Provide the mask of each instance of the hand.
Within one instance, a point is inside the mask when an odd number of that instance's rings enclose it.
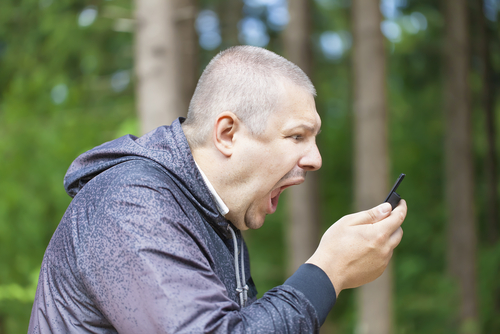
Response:
[[[403,233],[401,226],[406,216],[407,210],[406,202],[402,199],[398,206],[391,212],[391,207],[389,203],[384,203],[369,210],[345,216],[335,223],[325,232],[315,253],[306,263],[311,263],[321,268],[329,277],[335,289],[337,295],[344,289],[357,287],[372,281],[381,275],[387,266],[395,248],[400,243]]]

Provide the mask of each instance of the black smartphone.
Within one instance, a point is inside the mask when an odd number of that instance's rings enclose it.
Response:
[[[401,199],[400,195],[396,192],[397,189],[400,184],[406,175],[402,173],[398,178],[395,183],[384,202],[387,202],[391,204],[392,209],[394,209],[399,203]]]

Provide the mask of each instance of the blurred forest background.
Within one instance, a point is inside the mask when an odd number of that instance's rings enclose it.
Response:
[[[269,216],[263,228],[246,233],[252,261],[252,273],[260,295],[285,280],[288,274],[312,252],[322,232],[342,216],[380,203],[399,173],[408,174],[398,192],[408,201],[409,212],[403,227],[405,234],[386,273],[374,283],[362,288],[342,292],[321,333],[500,333],[500,263],[498,177],[500,90],[500,37],[498,0],[287,0],[81,0],[2,0],[0,7],[0,333],[26,333],[43,253],[70,200],[61,183],[67,168],[78,155],[95,146],[128,133],[137,135],[186,114],[188,100],[198,76],[211,58],[221,50],[240,43],[265,47],[297,63],[309,74],[318,91],[316,103],[323,122],[318,142],[323,158],[323,168],[295,191],[287,190],[276,214]]]

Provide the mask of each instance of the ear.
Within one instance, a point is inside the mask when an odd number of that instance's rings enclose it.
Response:
[[[224,112],[219,114],[216,120],[215,124],[213,137],[214,143],[216,147],[221,153],[227,157],[230,157],[233,153],[235,134],[239,130],[240,126],[240,121],[234,113],[230,112]]]

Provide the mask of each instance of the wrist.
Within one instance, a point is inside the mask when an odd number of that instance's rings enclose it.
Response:
[[[284,285],[289,285],[303,293],[316,310],[321,324],[323,324],[329,312],[335,303],[337,298],[337,294],[335,289],[325,271],[316,265],[311,263],[306,263],[299,267],[299,268],[291,277],[287,279]]]
[[[323,270],[330,280],[330,281],[334,288],[336,295],[337,298],[339,294],[343,289],[342,278],[339,274],[337,270],[323,261],[317,258],[313,255],[310,259],[305,262],[305,263],[314,265]]]

